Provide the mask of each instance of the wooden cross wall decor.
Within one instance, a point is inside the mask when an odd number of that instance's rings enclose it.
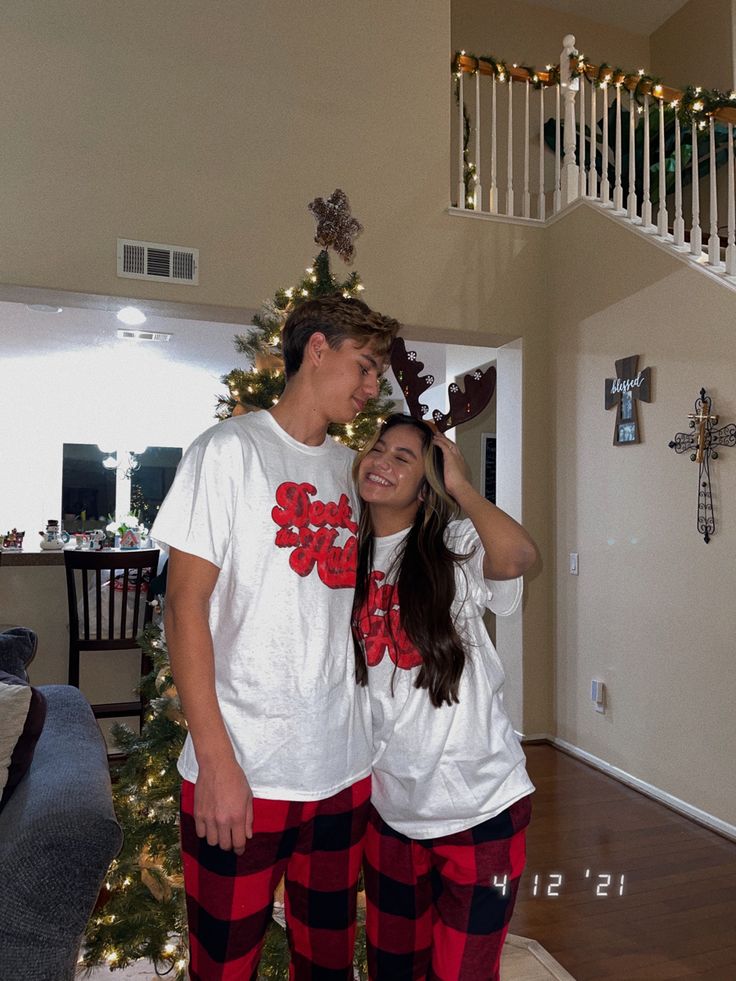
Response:
[[[637,401],[651,402],[651,368],[647,367],[641,371],[637,371],[639,355],[618,359],[615,363],[617,375],[616,379],[605,379],[605,408],[609,409],[616,405],[616,417],[613,441],[614,445],[627,445],[640,443],[640,435],[637,408]]]
[[[730,424],[714,430],[719,416],[712,414],[712,401],[703,387],[694,405],[695,412],[689,415],[690,432],[676,434],[674,439],[667,444],[679,454],[690,451],[690,459],[699,464],[698,485],[697,528],[707,545],[715,531],[715,522],[710,475],[710,460],[719,458],[715,446],[736,446],[736,424]]]

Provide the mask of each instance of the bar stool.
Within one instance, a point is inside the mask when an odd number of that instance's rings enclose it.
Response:
[[[148,601],[148,584],[156,576],[159,557],[158,548],[117,552],[69,550],[64,552],[69,616],[69,650],[68,683],[80,688],[80,653],[139,649],[136,639],[145,626],[152,621],[153,610]],[[140,698],[130,701],[92,704],[95,718],[138,717],[142,725],[145,706]],[[141,677],[150,672],[152,664],[141,648]],[[78,579],[81,579],[81,596],[78,592]],[[128,607],[132,598],[132,612]],[[80,621],[80,599],[82,607]]]

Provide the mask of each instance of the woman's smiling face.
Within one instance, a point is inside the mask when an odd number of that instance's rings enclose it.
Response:
[[[425,480],[424,447],[422,436],[418,429],[410,425],[395,425],[384,432],[361,462],[358,471],[358,492],[363,501],[370,506],[373,514],[378,510],[405,513],[408,525],[412,522],[420,503],[420,494]]]

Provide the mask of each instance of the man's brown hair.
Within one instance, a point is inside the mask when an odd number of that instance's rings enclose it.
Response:
[[[282,349],[285,373],[287,379],[296,373],[301,366],[306,345],[310,337],[316,332],[324,334],[330,347],[337,350],[345,340],[349,339],[362,346],[370,343],[376,354],[388,360],[391,346],[400,326],[398,321],[374,311],[366,304],[360,300],[338,294],[332,294],[302,302],[288,316],[282,331]]]

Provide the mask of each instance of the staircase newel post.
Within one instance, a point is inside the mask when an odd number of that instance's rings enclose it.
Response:
[[[574,35],[570,34],[563,37],[563,48],[560,58],[560,84],[564,101],[564,152],[562,172],[562,198],[563,207],[577,199],[579,195],[579,167],[575,157],[576,145],[575,100],[580,84],[577,74],[573,77],[570,68],[570,58],[578,55]]]

